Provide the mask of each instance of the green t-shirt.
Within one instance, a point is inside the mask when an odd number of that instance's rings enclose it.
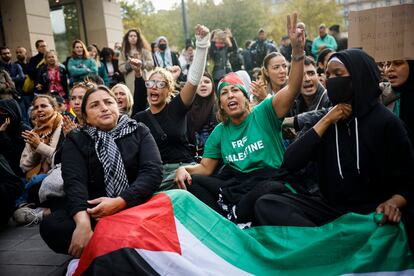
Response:
[[[274,111],[272,104],[272,98],[267,98],[261,104],[257,105],[241,124],[235,125],[230,121],[226,124],[221,123],[213,130],[206,143],[203,157],[206,158],[218,159],[222,158],[224,163],[241,172],[249,172],[266,167],[279,168],[282,162],[284,153],[284,147],[282,141],[282,120],[278,119]]]

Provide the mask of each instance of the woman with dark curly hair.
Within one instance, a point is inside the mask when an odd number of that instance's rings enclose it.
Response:
[[[120,72],[124,74],[126,84],[132,93],[135,91],[135,84],[134,86],[135,79],[135,75],[134,71],[136,71],[137,67],[143,69],[145,78],[145,71],[149,71],[153,69],[154,65],[151,53],[150,46],[141,32],[137,29],[131,29],[124,35],[122,45],[122,49],[121,54],[119,58],[119,68]],[[130,63],[131,59],[138,59],[140,62],[137,64]]]

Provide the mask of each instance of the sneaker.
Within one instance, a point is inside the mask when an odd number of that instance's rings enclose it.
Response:
[[[43,218],[44,208],[38,208],[34,209],[27,207],[23,207],[18,209],[14,212],[13,217],[16,222],[17,223],[22,225],[25,224],[26,226],[30,226],[34,224],[38,224],[41,222]]]

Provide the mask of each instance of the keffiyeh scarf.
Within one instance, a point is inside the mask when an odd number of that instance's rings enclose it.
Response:
[[[119,139],[133,132],[137,129],[138,125],[136,121],[131,119],[126,115],[121,115],[118,122],[117,126],[113,129],[109,131],[103,131],[91,126],[85,126],[85,130],[89,136],[93,139],[97,156],[103,167],[104,171],[104,178],[105,188],[107,196],[112,198],[116,197],[129,186],[129,185],[123,161],[119,149],[115,142],[115,140]]]

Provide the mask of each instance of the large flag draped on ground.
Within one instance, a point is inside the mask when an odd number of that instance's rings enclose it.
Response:
[[[398,272],[402,275],[414,275],[413,257],[406,244],[406,236],[402,225],[393,225],[377,226],[373,219],[373,214],[369,215],[348,214],[330,223],[320,227],[257,227],[244,230],[239,229],[236,225],[220,216],[187,192],[178,189],[158,194],[146,203],[103,219],[99,222],[90,241],[79,262],[72,263],[69,271],[76,269],[76,275],[228,275],[337,275],[366,273],[374,275],[392,275]]]

